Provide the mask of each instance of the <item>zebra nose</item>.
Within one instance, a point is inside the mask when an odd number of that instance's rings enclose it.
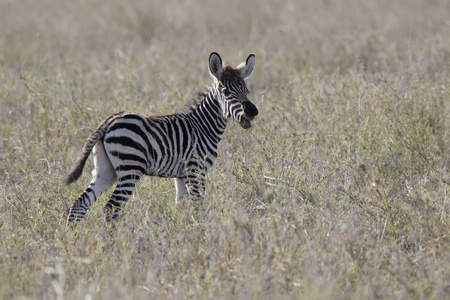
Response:
[[[258,110],[254,104],[249,101],[244,104],[244,112],[247,117],[252,118],[253,118],[258,115]]]

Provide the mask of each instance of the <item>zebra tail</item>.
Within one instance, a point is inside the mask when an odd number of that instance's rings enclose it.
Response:
[[[121,113],[114,114],[105,119],[99,126],[95,132],[88,138],[83,147],[83,149],[80,155],[72,169],[66,178],[65,184],[68,185],[76,181],[81,175],[85,164],[93,148],[98,141],[102,140],[107,130],[108,125],[118,116],[122,115],[122,111]]]

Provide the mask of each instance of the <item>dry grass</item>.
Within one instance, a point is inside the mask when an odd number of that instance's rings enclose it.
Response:
[[[449,79],[450,61],[450,3],[444,0],[354,1],[347,0],[327,1],[160,1],[27,1],[1,1],[0,15],[0,299],[28,299],[168,299],[365,299],[450,299],[450,229],[449,218],[450,114]],[[253,52],[257,55],[256,69],[249,81],[252,101],[261,109],[253,128],[247,132],[230,123],[218,160],[208,178],[205,212],[193,222],[190,213],[174,206],[174,189],[171,181],[146,177],[114,230],[105,224],[101,209],[107,198],[101,197],[74,231],[65,229],[64,211],[89,183],[89,171],[74,185],[66,188],[62,181],[87,137],[107,114],[125,109],[156,114],[183,110],[198,89],[211,82],[207,69],[207,58],[211,51],[218,51],[227,62],[236,65]]]

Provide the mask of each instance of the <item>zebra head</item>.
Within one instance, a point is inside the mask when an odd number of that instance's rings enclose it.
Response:
[[[218,99],[221,104],[223,112],[223,117],[227,120],[233,120],[237,122],[245,129],[251,128],[251,122],[258,113],[258,110],[254,104],[247,98],[248,90],[244,80],[252,75],[255,63],[255,55],[253,54],[249,55],[246,61],[240,64],[236,69],[229,66],[223,67],[221,57],[215,52],[210,54],[209,63],[210,74],[218,81],[218,89],[219,95]]]

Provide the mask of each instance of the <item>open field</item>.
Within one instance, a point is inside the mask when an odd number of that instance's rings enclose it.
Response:
[[[97,1],[0,0],[0,299],[221,299],[450,299],[450,2],[446,0],[366,1],[362,0],[198,1]],[[189,212],[174,205],[175,191],[172,180],[145,177],[114,229],[105,223],[102,209],[108,195],[101,196],[78,226],[67,230],[64,217],[66,209],[87,188],[93,163],[90,159],[81,179],[69,187],[63,183],[85,140],[106,116],[121,109],[159,115],[183,110],[200,89],[212,82],[207,65],[210,52],[218,51],[226,63],[236,66],[252,52],[256,55],[256,68],[248,83],[251,100],[261,111],[249,131],[236,124],[230,123],[219,150],[219,157],[208,177],[203,213],[194,220]]]

